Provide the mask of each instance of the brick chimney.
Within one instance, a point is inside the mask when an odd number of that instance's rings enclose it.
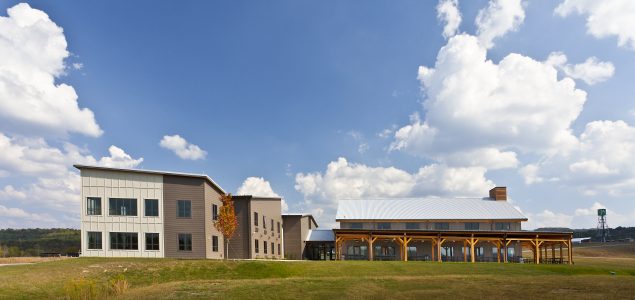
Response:
[[[507,199],[507,194],[506,187],[493,187],[489,192],[489,196],[492,200],[501,201],[506,201]]]

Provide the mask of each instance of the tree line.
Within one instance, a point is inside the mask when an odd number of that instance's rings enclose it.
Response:
[[[0,257],[40,256],[43,253],[59,253],[63,255],[80,252],[80,230],[75,229],[57,228],[48,229],[36,228],[34,229],[0,229]]]

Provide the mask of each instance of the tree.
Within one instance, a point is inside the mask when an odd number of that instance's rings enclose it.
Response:
[[[231,194],[225,195],[220,195],[219,199],[221,200],[222,204],[219,210],[217,219],[214,223],[215,228],[220,231],[224,238],[225,253],[224,256],[226,260],[228,256],[228,249],[229,243],[235,232],[238,226],[238,221],[235,212],[233,201]]]

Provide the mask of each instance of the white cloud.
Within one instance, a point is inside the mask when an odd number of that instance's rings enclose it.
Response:
[[[440,0],[437,6],[437,18],[445,23],[443,31],[443,36],[446,38],[453,36],[457,33],[459,27],[462,20],[461,14],[458,8],[458,0]]]
[[[281,198],[281,196],[274,192],[271,187],[270,182],[261,177],[248,177],[238,189],[237,191],[237,195],[250,195],[264,197],[274,197]],[[281,207],[283,212],[288,212],[288,205],[284,199],[282,199]]]
[[[78,70],[79,70],[83,69],[84,65],[81,63],[73,63],[72,65],[73,69]]]
[[[555,213],[549,210],[543,210],[542,212],[536,213],[531,213],[525,212],[524,214],[527,216],[528,220],[523,226],[524,229],[533,229],[549,227],[558,227],[571,228],[573,225],[573,216],[562,213]]]
[[[484,177],[485,169],[477,167],[459,168],[453,168],[438,164],[433,164],[422,167],[415,173],[409,173],[403,170],[392,167],[372,167],[361,164],[350,163],[344,158],[339,157],[337,161],[330,162],[324,173],[297,173],[295,189],[303,194],[307,205],[313,209],[312,213],[323,223],[333,225],[338,199],[384,197],[388,198],[426,196],[432,195],[443,196],[477,196],[484,195],[494,184]]]
[[[554,66],[562,70],[565,75],[575,79],[579,79],[590,85],[605,81],[612,77],[614,75],[615,69],[614,65],[610,62],[599,61],[597,57],[589,57],[584,63],[572,65],[570,64],[566,64],[568,58],[563,53],[555,52],[550,54],[546,62],[546,63]]]
[[[513,53],[506,56],[497,64],[487,59],[486,50],[473,35],[460,34],[449,39],[447,45],[440,50],[434,68],[420,66],[418,77],[426,94],[424,105],[426,120],[421,120],[416,114],[411,119],[411,123],[397,130],[390,149],[403,151],[418,156],[434,159],[452,166],[482,166],[490,169],[516,167],[518,163],[517,152],[547,155],[576,147],[577,139],[571,132],[570,125],[578,116],[586,100],[586,92],[575,88],[575,82],[569,78],[558,80],[557,71],[551,63],[538,61],[522,55]]]
[[[477,28],[477,33],[479,41],[484,47],[489,48],[494,47],[493,40],[497,38],[504,36],[507,32],[516,31],[523,22],[525,17],[524,9],[521,0],[491,0],[488,5],[488,7],[479,11],[475,21]]]
[[[358,147],[358,152],[361,154],[363,154],[367,152],[370,148],[370,146],[369,145],[365,143],[361,143]]]
[[[25,199],[27,194],[23,192],[15,189],[12,185],[7,185],[1,190],[0,191],[0,199]]]
[[[183,138],[179,135],[174,135],[170,136],[166,135],[160,142],[160,146],[166,149],[173,151],[176,155],[182,159],[191,160],[197,160],[206,158],[207,152],[202,150],[199,146],[189,143]]]
[[[134,159],[122,149],[112,145],[108,148],[110,156],[106,157],[102,157],[99,161],[98,164],[102,166],[118,168],[133,168],[140,164],[140,163],[144,161],[142,157],[138,159]]]
[[[42,11],[31,8],[28,4],[22,3],[8,9],[8,17],[0,17],[0,130],[16,134],[42,133],[64,135],[73,132],[95,137],[101,135],[102,131],[96,122],[93,112],[86,108],[79,108],[78,97],[73,87],[66,84],[56,84],[55,80],[64,73],[64,59],[69,55],[63,29],[59,27]]]
[[[629,48],[635,51],[635,2],[628,0],[604,0],[600,1],[590,0],[565,0],[555,9],[555,13],[562,17],[566,17],[572,13],[576,13],[587,16],[586,23],[587,33],[597,38],[603,38],[611,36],[617,36],[619,46]]]
[[[614,228],[618,226],[632,226],[632,220],[635,219],[635,210],[630,212],[618,212],[609,208],[603,204],[595,201],[590,207],[577,208],[572,212],[553,212],[549,210],[544,210],[538,213],[522,212],[528,217],[528,221],[522,225],[524,229],[534,229],[544,227],[562,227],[578,229],[589,228],[595,228],[597,224],[597,210],[603,208],[607,210],[607,222],[610,228]]]

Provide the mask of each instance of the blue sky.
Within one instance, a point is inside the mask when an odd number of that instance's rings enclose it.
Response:
[[[322,225],[332,225],[337,199],[359,197],[485,196],[492,185],[507,186],[513,203],[531,219],[527,227],[554,226],[594,227],[596,207],[609,208],[608,225],[633,225],[635,182],[635,106],[632,79],[635,75],[635,33],[628,19],[635,19],[635,11],[627,1],[604,1],[600,4],[570,1],[441,1],[319,1],[194,1],[182,3],[147,1],[120,2],[56,1],[0,2],[0,35],[6,40],[0,44],[0,101],[0,147],[0,227],[79,227],[79,201],[77,173],[70,164],[79,163],[208,174],[227,191],[283,196],[289,210],[314,213]],[[440,14],[441,5],[461,17],[458,28],[445,25],[457,21],[457,15]],[[64,85],[76,93],[54,92]],[[601,21],[587,25],[588,16]]]

